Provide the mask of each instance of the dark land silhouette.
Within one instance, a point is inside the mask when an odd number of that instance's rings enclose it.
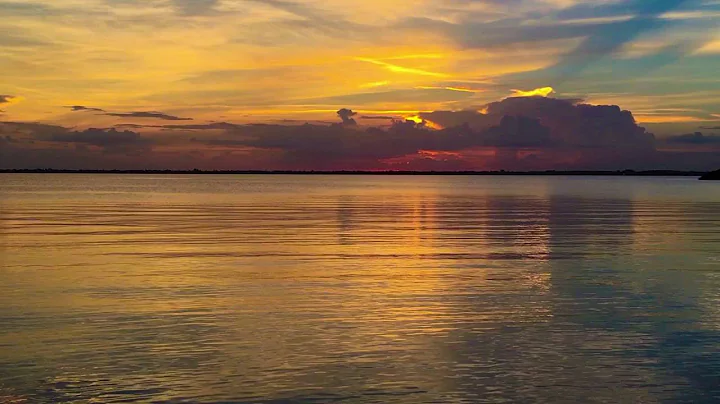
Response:
[[[717,171],[710,172],[705,174],[700,177],[700,180],[720,180],[720,170],[715,170]]]
[[[160,174],[203,175],[326,175],[403,175],[407,176],[416,175],[467,175],[490,176],[655,176],[700,177],[704,179],[717,179],[720,174],[720,170],[710,173],[702,171],[652,170],[637,171],[633,170],[602,171],[592,170],[577,170],[511,171],[502,170],[498,171],[387,171],[345,170],[201,170],[197,169],[189,170],[98,170],[80,169],[76,170],[56,169],[0,169],[0,173],[75,174]]]

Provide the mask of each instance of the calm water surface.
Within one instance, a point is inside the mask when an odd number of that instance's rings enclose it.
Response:
[[[720,402],[720,184],[681,178],[265,176],[0,175],[0,402],[63,403],[167,402],[172,403],[370,403],[585,402],[631,403]]]

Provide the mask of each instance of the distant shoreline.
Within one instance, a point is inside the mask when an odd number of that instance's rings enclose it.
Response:
[[[355,171],[351,170],[331,171],[316,170],[312,171],[278,170],[225,170],[217,171],[195,170],[73,170],[51,169],[0,169],[0,174],[132,174],[175,175],[368,175],[401,176],[646,176],[699,177],[709,173],[704,171],[647,170],[643,171],[626,170],[612,171],[602,171],[582,170],[560,171],[553,170],[541,171],[412,171]]]

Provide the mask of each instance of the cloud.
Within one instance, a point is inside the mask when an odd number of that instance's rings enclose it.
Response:
[[[86,111],[101,112],[105,112],[105,110],[98,108],[89,107],[77,105],[73,106],[71,106],[65,107],[70,109],[73,111]]]
[[[380,115],[364,115],[360,116],[361,119],[372,120],[396,120],[400,118],[394,116]]]
[[[619,54],[625,46],[650,33],[672,27],[683,28],[684,19],[673,20],[666,17],[669,12],[687,4],[699,5],[695,0],[624,0],[620,1],[563,2],[563,6],[531,12],[517,9],[535,2],[513,1],[516,6],[490,19],[482,17],[486,10],[480,13],[465,12],[452,19],[445,18],[409,17],[398,23],[396,28],[424,32],[432,32],[448,37],[463,48],[499,51],[510,48],[547,47],[552,51],[551,41],[571,46],[570,50],[561,51],[560,57],[546,67],[511,76],[521,83],[528,83],[530,78],[541,78],[556,86],[573,78],[606,57]],[[698,40],[698,34],[687,29],[682,29],[682,38],[695,38],[690,40],[683,40],[662,50],[661,54],[656,56],[656,66],[667,64],[704,46],[708,41],[704,39]],[[511,2],[485,2],[484,4],[507,4]],[[461,4],[469,5],[479,3],[462,0]]]
[[[0,95],[0,106],[6,106],[17,103],[17,102],[21,101],[22,98],[17,96],[9,95]]]
[[[518,90],[517,89],[513,90],[513,97],[528,97],[539,96],[546,97],[553,93],[554,89],[551,87],[543,87],[532,90],[528,91]]]
[[[106,148],[112,148],[132,146],[143,146],[148,145],[151,141],[143,137],[138,133],[130,131],[119,131],[113,128],[109,129],[92,128],[82,131],[76,131],[53,134],[45,139],[54,142],[59,142],[78,143],[96,146]]]
[[[185,130],[230,130],[235,129],[240,126],[235,124],[224,122],[215,122],[213,123],[204,124],[186,125],[162,125],[161,127],[166,129]]]
[[[705,135],[700,132],[694,132],[696,133],[673,136],[666,139],[667,142],[672,143],[690,144],[697,145],[717,144],[720,145],[720,135]]]
[[[454,127],[462,125],[466,125],[472,129],[477,130],[484,130],[491,126],[499,123],[501,117],[484,114],[475,110],[463,110],[459,111],[438,111],[419,113],[420,118],[434,123],[442,127]]]
[[[184,118],[166,114],[165,113],[149,111],[134,111],[136,112],[122,113],[105,113],[104,115],[117,117],[128,118],[145,118],[165,120],[174,121],[185,121],[194,120],[191,118]]]
[[[61,126],[31,122],[20,122],[0,121],[0,134],[7,134],[15,136],[40,137],[39,138],[51,136],[55,134],[64,133],[70,131],[66,128]]]
[[[717,136],[697,134],[676,136],[667,141],[657,142],[654,136],[636,123],[631,112],[612,105],[591,105],[581,101],[536,96],[532,97],[512,97],[486,105],[481,111],[437,111],[419,114],[417,120],[399,120],[387,115],[381,118],[391,120],[390,126],[363,128],[355,122],[356,112],[346,108],[336,111],[343,124],[235,124],[224,122],[189,125],[137,125],[149,130],[141,134],[130,130],[94,129],[78,131],[56,126],[33,123],[0,123],[0,135],[18,139],[22,143],[10,144],[5,137],[2,148],[11,149],[16,156],[34,153],[59,143],[75,145],[78,152],[97,153],[99,148],[104,153],[129,155],[145,153],[143,158],[157,162],[158,152],[179,159],[179,150],[201,150],[214,165],[221,160],[227,169],[242,167],[261,169],[389,169],[393,168],[442,169],[639,169],[664,168],[709,169],[719,156],[712,146],[717,144]],[[670,152],[655,147],[672,143],[697,144],[694,149]],[[33,139],[42,143],[31,150],[22,140]],[[233,164],[232,155],[245,156]],[[27,154],[16,154],[24,146]]]
[[[349,109],[343,108],[337,111],[337,115],[342,119],[342,124],[347,125],[355,125],[358,123],[352,117],[356,115],[357,115],[357,113]]]
[[[584,104],[576,100],[571,100],[541,97],[512,97],[501,101],[489,104],[486,108],[488,115],[503,116],[523,116],[540,120],[542,124],[550,129],[554,139],[564,144],[579,147],[606,147],[613,148],[624,147],[653,148],[655,140],[654,136],[638,125],[630,111],[622,110],[617,105],[596,105]]]
[[[552,145],[552,140],[549,128],[542,125],[538,119],[530,118],[522,116],[504,116],[501,120],[499,125],[491,127],[486,133],[487,143],[493,145],[501,147],[544,147]]]
[[[633,40],[643,33],[647,31],[659,28],[666,23],[659,16],[678,7],[689,0],[662,0],[658,1],[635,0],[622,3],[622,9],[618,10],[619,4],[613,3],[607,5],[603,4],[591,8],[594,16],[603,13],[633,13],[634,17],[626,21],[614,22],[601,26],[594,30],[574,49],[562,57],[556,66],[561,73],[560,77],[564,78],[575,75],[594,62],[605,56],[616,52],[625,44]],[[588,6],[581,4],[575,6],[576,10],[571,9],[564,12],[567,16],[584,9]]]
[[[229,130],[238,128],[240,125],[224,122],[212,122],[214,123],[200,124],[172,125],[158,125],[136,124],[132,124],[126,123],[114,125],[117,128],[130,128],[134,129],[149,128],[153,128],[169,130],[193,130],[191,131],[200,130]]]
[[[213,10],[215,6],[219,5],[220,0],[170,0],[173,5],[181,14],[189,16],[196,15],[201,15],[206,14]]]
[[[356,60],[381,66],[390,71],[394,73],[401,73],[417,75],[425,76],[440,77],[448,77],[448,75],[443,73],[433,72],[425,70],[405,67],[390,63],[379,60],[368,58],[356,58]]]
[[[237,126],[219,137],[196,138],[196,142],[207,144],[270,150],[282,153],[283,161],[294,167],[317,168],[342,167],[362,167],[369,168],[381,166],[389,159],[401,159],[421,155],[424,160],[437,155],[445,159],[452,155],[453,165],[478,149],[503,150],[501,160],[494,160],[494,164],[506,164],[508,169],[534,161],[538,166],[545,163],[545,168],[551,168],[552,160],[549,156],[560,156],[573,161],[565,164],[578,168],[587,163],[595,167],[617,163],[632,164],[632,156],[645,159],[655,152],[655,137],[636,124],[630,113],[615,106],[598,106],[580,103],[576,100],[567,100],[539,97],[513,97],[486,106],[487,113],[475,111],[438,111],[420,114],[418,121],[394,120],[388,129],[368,128],[362,131],[356,124],[323,126],[309,124],[297,126],[271,125]],[[351,122],[355,113],[348,109],[341,109],[338,114],[344,122]],[[521,156],[520,150],[535,155],[535,159],[520,162],[509,158]],[[431,130],[424,120],[439,122],[445,129]]]
[[[0,145],[5,144],[15,143],[19,143],[19,141],[13,137],[9,135],[5,135],[7,136],[0,136]]]

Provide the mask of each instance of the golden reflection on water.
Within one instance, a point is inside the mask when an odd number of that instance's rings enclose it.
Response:
[[[194,402],[320,401],[383,402],[580,401],[627,401],[700,400],[720,394],[714,381],[720,358],[710,347],[719,342],[717,303],[720,208],[719,190],[686,179],[429,177],[139,176],[16,176],[2,176],[0,260],[0,397],[26,397],[33,402],[189,401]],[[697,363],[688,369],[677,363]]]

